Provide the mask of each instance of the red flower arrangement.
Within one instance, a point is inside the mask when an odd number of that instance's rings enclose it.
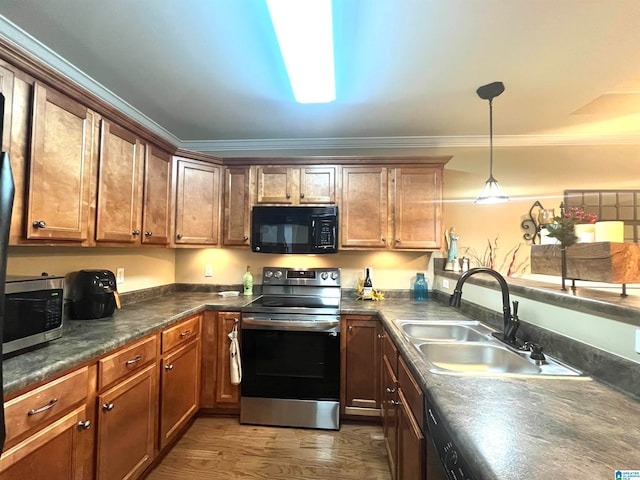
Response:
[[[581,208],[576,207],[572,207],[567,211],[564,212],[564,217],[568,219],[573,219],[575,224],[593,224],[597,222],[598,216],[593,213],[587,213]]]

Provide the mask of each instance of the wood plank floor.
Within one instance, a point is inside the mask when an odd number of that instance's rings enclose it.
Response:
[[[199,417],[172,450],[146,478],[150,480],[211,480],[222,479],[317,480],[390,480],[390,476],[381,427],[376,425],[345,424],[337,431],[242,425],[234,418]]]

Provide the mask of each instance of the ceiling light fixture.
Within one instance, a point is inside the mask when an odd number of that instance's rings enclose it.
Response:
[[[300,103],[327,103],[335,100],[335,78],[331,0],[266,0],[267,5],[296,101]]]
[[[492,99],[500,95],[505,89],[503,82],[494,82],[489,84],[479,87],[476,92],[480,98],[484,99],[489,101],[490,137],[490,168],[489,177],[481,193],[475,201],[476,204],[495,204],[508,202],[509,198],[502,190],[497,181],[493,176],[492,170],[493,164],[493,143],[492,112]]]

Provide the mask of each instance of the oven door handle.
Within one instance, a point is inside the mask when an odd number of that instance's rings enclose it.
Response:
[[[284,320],[265,319],[243,316],[241,325],[243,329],[276,330],[306,331],[327,332],[339,332],[340,328],[340,320],[306,321]]]

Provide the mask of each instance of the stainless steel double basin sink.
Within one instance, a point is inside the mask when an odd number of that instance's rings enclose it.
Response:
[[[530,358],[530,352],[518,350],[508,346],[498,340],[492,335],[493,330],[478,321],[437,321],[396,319],[396,321],[402,332],[420,353],[433,373],[453,375],[539,377],[552,378],[557,377],[576,378],[588,378],[579,371],[560,362],[547,355],[543,364]]]

